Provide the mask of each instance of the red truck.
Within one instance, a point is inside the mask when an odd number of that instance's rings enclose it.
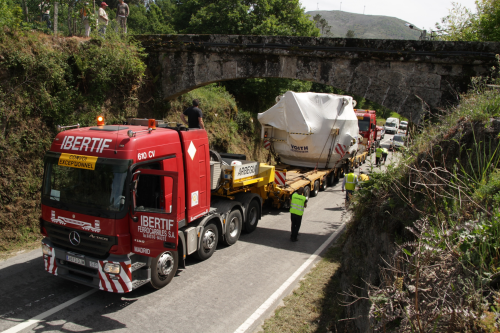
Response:
[[[367,110],[355,109],[356,115],[358,119],[359,132],[363,139],[363,144],[367,147],[369,147],[369,152],[370,152],[379,146],[381,138],[381,131],[377,130],[376,119],[376,110]]]
[[[44,158],[44,173],[41,203],[40,231],[46,237],[41,241],[45,270],[51,274],[106,291],[125,294],[147,283],[158,289],[168,284],[176,273],[178,266],[185,266],[185,256],[193,254],[203,261],[213,255],[219,239],[230,246],[237,241],[242,230],[253,231],[261,217],[262,199],[258,194],[249,192],[247,184],[251,181],[240,181],[240,190],[227,196],[213,195],[213,191],[223,192],[219,184],[225,177],[255,177],[259,171],[258,162],[241,160],[231,170],[224,172],[221,157],[210,150],[206,130],[170,127],[153,120],[148,126],[128,125],[103,125],[102,119],[98,126],[88,127],[68,126],[56,136]]]

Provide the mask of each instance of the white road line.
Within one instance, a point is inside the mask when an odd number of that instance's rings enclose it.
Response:
[[[294,274],[287,279],[264,303],[241,325],[236,329],[234,333],[244,333],[279,299],[283,296],[283,294],[286,290],[301,274],[319,255],[333,240],[339,232],[343,229],[345,224],[342,224],[336,232],[332,233],[328,239],[309,257],[307,261],[302,264],[294,273]]]
[[[34,324],[39,322],[53,314],[81,300],[97,291],[97,289],[93,289],[64,303],[61,304],[34,317],[17,325],[6,330],[0,333],[15,333],[20,331]]]

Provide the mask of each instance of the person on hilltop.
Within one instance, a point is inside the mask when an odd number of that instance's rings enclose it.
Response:
[[[344,177],[341,189],[343,193],[345,187],[346,195],[346,199],[345,204],[346,208],[349,205],[351,197],[352,196],[357,184],[358,184],[358,178],[356,174],[354,174],[354,171],[351,167],[348,174],[344,176]]]
[[[108,6],[105,2],[102,2],[98,12],[99,34],[103,39],[106,33],[106,29],[109,21],[108,16],[105,10]]]
[[[80,9],[80,13],[83,25],[84,25],[84,37],[89,37],[90,35],[90,31],[91,31],[89,15],[88,6],[89,5],[88,2],[85,2],[84,7]]]
[[[122,33],[127,33],[127,18],[129,15],[129,6],[122,0],[120,0],[118,5],[117,6],[117,17],[118,25],[116,29],[118,33],[118,28],[120,28]]]
[[[298,190],[294,192],[291,198],[290,208],[291,222],[291,234],[290,241],[294,242],[298,241],[298,233],[300,228],[304,210],[307,206],[307,198],[303,194],[304,191],[303,188],[299,188]]]
[[[205,127],[203,121],[203,115],[202,111],[199,107],[198,109],[199,104],[199,100],[195,98],[192,102],[193,105],[185,110],[181,116],[182,121],[186,124],[187,124],[189,128],[194,128],[205,129]],[[188,120],[186,121],[185,115],[186,116],[188,116]]]
[[[38,5],[42,13],[41,21],[43,22],[46,21],[47,23],[47,29],[51,30],[52,28],[50,17],[50,3],[47,1],[43,1]]]

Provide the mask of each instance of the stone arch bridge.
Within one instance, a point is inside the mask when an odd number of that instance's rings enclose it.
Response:
[[[283,78],[304,80],[327,84],[378,103],[416,122],[426,110],[435,110],[457,102],[458,94],[467,90],[472,77],[489,74],[491,67],[499,65],[494,55],[500,53],[500,43],[420,41],[360,39],[266,36],[214,35],[144,35],[136,36],[148,53],[148,66],[161,83],[162,97],[167,100],[174,98],[193,89],[213,82],[249,78]]]

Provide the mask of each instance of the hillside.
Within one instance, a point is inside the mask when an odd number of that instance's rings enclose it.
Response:
[[[380,39],[397,39],[418,40],[420,32],[412,30],[405,26],[406,21],[394,17],[374,15],[366,15],[334,10],[335,11],[323,11],[310,11],[306,13],[310,15],[311,20],[315,15],[320,14],[326,20],[331,27],[331,37],[345,37],[349,29],[355,31],[355,38]]]

